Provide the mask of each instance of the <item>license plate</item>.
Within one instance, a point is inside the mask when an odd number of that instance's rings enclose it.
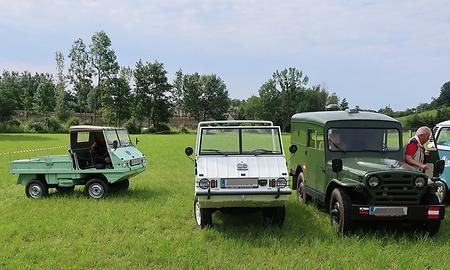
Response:
[[[406,216],[407,214],[407,207],[374,207],[373,205],[370,209],[369,214],[375,216],[393,217],[402,216]]]
[[[258,179],[248,179],[245,178],[241,179],[222,179],[223,182],[224,180],[223,187],[228,188],[253,188],[258,187]]]
[[[141,163],[141,159],[135,159],[130,161],[131,166],[134,166],[142,164]]]

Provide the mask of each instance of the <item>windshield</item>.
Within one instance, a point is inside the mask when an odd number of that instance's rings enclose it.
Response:
[[[400,151],[400,135],[398,129],[368,128],[333,128],[328,130],[328,150],[335,152],[385,152]]]
[[[128,131],[126,130],[117,130],[118,138],[119,136],[119,141],[121,146],[127,146],[131,145],[131,142]]]
[[[105,135],[108,145],[112,146],[114,141],[116,141],[118,142],[118,146],[126,146],[131,145],[131,141],[127,130],[105,130]]]
[[[201,132],[200,155],[239,155],[237,154],[253,155],[282,154],[281,147],[281,140],[278,128],[262,128],[259,127],[255,128],[203,128]]]

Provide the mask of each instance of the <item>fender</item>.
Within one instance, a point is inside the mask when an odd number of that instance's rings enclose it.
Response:
[[[334,189],[334,188],[338,187],[351,188],[356,186],[359,184],[361,184],[361,182],[353,180],[354,179],[348,178],[343,178],[335,178],[331,179],[327,186],[325,197],[325,206],[328,205],[331,194]]]

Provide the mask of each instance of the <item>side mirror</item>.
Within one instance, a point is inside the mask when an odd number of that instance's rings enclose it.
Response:
[[[192,155],[193,154],[193,150],[192,147],[186,147],[185,149],[185,153],[188,157]]]
[[[332,162],[332,171],[336,173],[341,172],[343,168],[343,164],[341,159],[333,159]]]
[[[289,152],[293,154],[294,153],[296,153],[298,149],[297,146],[298,145],[294,145],[294,144],[289,147]]]
[[[440,175],[444,172],[445,166],[445,161],[443,160],[439,160],[435,162],[434,169],[434,173],[432,173],[436,176],[439,176]]]
[[[139,141],[140,142],[139,138],[136,137],[135,141],[135,145],[138,145]]]
[[[119,141],[115,140],[113,142],[112,148],[113,146],[113,149],[117,149],[118,147],[118,142]]]

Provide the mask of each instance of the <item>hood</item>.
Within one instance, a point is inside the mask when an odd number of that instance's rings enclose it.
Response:
[[[115,150],[111,149],[110,150],[110,154],[112,154],[118,157],[119,159],[124,160],[131,160],[137,158],[141,158],[144,156],[143,155],[136,147],[132,146],[128,146],[126,147],[120,147]]]
[[[359,157],[357,158],[346,158],[342,159],[343,165],[343,171],[361,176],[363,176],[367,173],[381,171],[397,171],[416,172],[420,172],[419,170],[403,162],[391,159],[375,158],[363,158]],[[331,160],[328,163],[331,168]]]
[[[210,178],[269,178],[288,177],[285,157],[283,155],[277,156],[216,156],[211,155],[207,156],[201,156],[197,157],[197,168],[199,177]]]

